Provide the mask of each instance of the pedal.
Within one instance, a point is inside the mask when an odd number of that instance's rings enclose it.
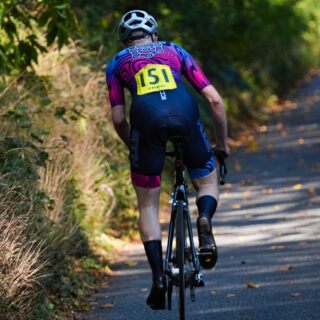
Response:
[[[196,276],[194,277],[192,285],[195,287],[202,287],[204,286],[203,275],[199,273],[194,275]]]

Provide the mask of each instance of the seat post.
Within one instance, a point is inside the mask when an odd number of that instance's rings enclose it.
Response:
[[[184,183],[184,179],[183,172],[184,168],[183,159],[183,147],[182,138],[178,137],[176,137],[172,139],[172,140],[174,147],[175,157],[176,157],[175,161],[176,181],[176,185],[180,185]]]

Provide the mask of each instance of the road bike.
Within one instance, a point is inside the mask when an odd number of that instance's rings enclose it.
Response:
[[[195,288],[204,286],[203,276],[200,272],[200,264],[198,258],[199,255],[208,253],[201,253],[195,249],[193,238],[191,221],[189,212],[188,197],[189,192],[187,183],[185,179],[185,174],[183,160],[183,137],[173,137],[169,140],[173,143],[174,151],[167,151],[165,156],[175,157],[175,182],[172,193],[172,198],[169,203],[172,205],[171,216],[168,235],[168,242],[165,260],[165,272],[168,283],[167,299],[168,309],[171,310],[172,304],[172,296],[173,286],[178,287],[179,305],[179,310],[180,320],[185,320],[185,299],[186,289],[189,288],[190,292],[191,301],[195,302]],[[217,156],[220,166],[220,184],[225,184],[225,175],[227,171],[224,162],[224,153],[213,150],[214,155]]]

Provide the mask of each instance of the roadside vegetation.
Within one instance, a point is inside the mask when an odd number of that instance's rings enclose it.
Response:
[[[138,7],[149,11],[158,19],[161,39],[177,42],[191,52],[201,64],[206,73],[223,95],[230,121],[231,135],[236,138],[239,131],[266,118],[262,110],[272,103],[300,77],[313,67],[318,67],[320,62],[320,13],[317,9],[317,0],[198,1],[180,0],[167,3],[156,0],[147,5],[142,1],[101,1],[31,0],[27,1],[9,0],[0,3],[0,204],[0,319],[74,319],[73,310],[87,310],[86,296],[109,270],[109,265],[118,246],[118,239],[125,237],[137,238],[137,213],[134,196],[129,177],[128,152],[115,133],[111,123],[104,71],[108,61],[121,47],[116,35],[119,18],[128,10]],[[214,139],[209,112],[199,99],[203,122]]]

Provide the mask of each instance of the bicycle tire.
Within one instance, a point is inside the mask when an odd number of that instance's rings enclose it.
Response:
[[[185,283],[184,258],[185,235],[184,222],[183,201],[178,199],[177,204],[178,225],[177,232],[177,241],[178,257],[179,279],[179,308],[180,320],[185,320]]]

